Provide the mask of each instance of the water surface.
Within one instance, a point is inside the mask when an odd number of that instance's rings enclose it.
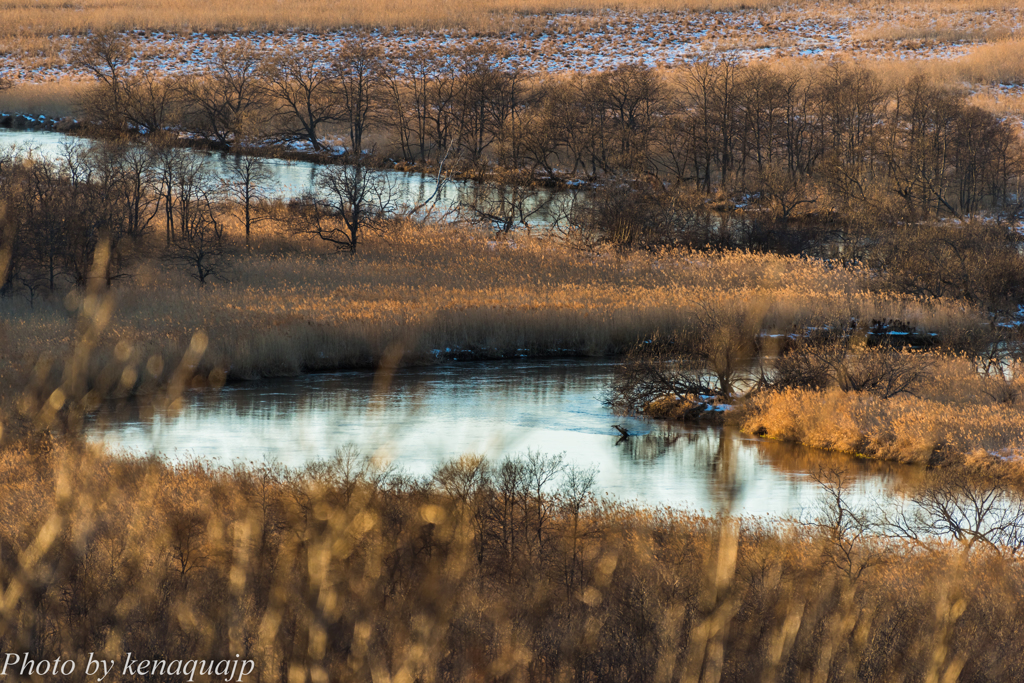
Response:
[[[421,213],[429,210],[435,215],[453,217],[456,209],[473,204],[473,198],[483,196],[480,209],[494,211],[494,204],[499,198],[495,189],[470,181],[448,181],[438,184],[438,178],[427,174],[393,171],[372,171],[371,175],[384,178],[390,190],[396,212],[422,206]],[[297,161],[269,158],[264,160],[270,178],[266,185],[266,196],[286,201],[297,198],[313,189],[314,174],[321,165],[307,161]],[[88,140],[53,131],[21,130],[0,130],[0,150],[14,147],[25,153],[30,152],[42,158],[57,159],[64,153],[66,146],[88,144]],[[542,227],[550,225],[552,218],[551,202],[560,195],[543,190],[526,207],[526,222],[532,227]],[[232,180],[231,167],[237,161],[233,155],[186,148],[186,153],[202,156],[215,175],[228,182]]]
[[[465,453],[479,453],[496,462],[505,455],[534,451],[564,455],[566,463],[596,467],[598,491],[621,499],[717,512],[730,503],[734,513],[795,515],[814,507],[820,489],[809,474],[822,466],[843,466],[856,476],[853,494],[863,503],[882,495],[894,484],[916,475],[914,468],[858,461],[849,457],[761,439],[727,428],[684,425],[616,416],[600,401],[615,368],[614,361],[594,360],[525,361],[470,362],[398,371],[389,379],[361,370],[237,384],[220,389],[189,392],[179,414],[155,413],[137,405],[101,413],[88,427],[89,437],[138,452],[158,452],[174,459],[200,455],[221,463],[258,463],[272,459],[291,467],[350,448],[385,459],[412,475],[428,475],[438,463]],[[621,439],[616,423],[636,436]]]

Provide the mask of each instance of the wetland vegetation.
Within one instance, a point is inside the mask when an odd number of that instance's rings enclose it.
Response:
[[[202,12],[148,2],[137,10],[83,7],[41,17],[37,8],[0,8],[21,32],[0,31],[0,105],[64,120],[79,135],[53,154],[0,149],[0,650],[46,659],[132,651],[144,658],[252,659],[260,681],[1004,681],[1024,678],[1021,655],[1024,446],[1022,225],[1019,43],[1015,31],[1017,4],[853,3],[842,10],[880,20],[852,30],[829,9],[767,3],[756,6],[630,3],[613,16],[594,7],[482,5],[441,16],[412,2],[372,16],[354,6],[330,19],[312,2],[282,18],[279,6],[207,4]],[[814,446],[797,467],[817,483],[821,504],[786,519],[739,517],[740,461],[725,448],[708,465],[717,514],[603,497],[586,462],[544,452],[456,454],[415,473],[347,448],[331,455],[285,466],[254,456],[240,465],[124,452],[82,436],[97,412],[116,403],[167,416],[188,408],[193,393],[251,379],[358,368],[375,371],[368,410],[387,410],[388,387],[406,367],[521,358],[598,357],[618,363],[602,399],[633,421],[613,425],[627,442],[642,419],[722,423],[751,435]],[[577,41],[527,48],[571,25],[614,35],[629,15],[656,27],[623,45],[629,59],[579,62]],[[439,186],[458,176],[478,184],[453,206],[399,200],[382,169],[429,172]],[[854,458],[890,461],[908,472],[884,505],[853,494]],[[306,190],[284,198],[268,186],[267,155],[304,156],[319,163]],[[758,47],[734,32],[755,19],[765,33],[818,31],[823,57],[799,41]],[[928,57],[907,66],[834,53],[854,45]],[[703,38],[712,24],[719,43],[692,56],[677,43]],[[190,145],[227,155],[221,173]],[[904,21],[923,7],[946,22]],[[506,45],[490,24],[518,28]]]

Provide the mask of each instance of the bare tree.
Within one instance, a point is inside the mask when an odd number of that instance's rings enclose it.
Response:
[[[265,66],[263,76],[268,93],[276,105],[277,136],[286,141],[306,140],[315,151],[321,151],[323,147],[320,137],[323,125],[341,121],[345,111],[335,94],[336,84],[336,70],[316,53],[293,49],[275,58]]]
[[[429,134],[430,91],[436,69],[436,54],[418,47],[405,57],[403,70],[389,69],[385,72],[384,89],[384,116],[392,131],[397,135],[402,154],[407,161],[426,160]]]
[[[93,168],[93,183],[104,218],[101,222],[100,235],[109,249],[105,272],[106,282],[108,286],[116,279],[128,274],[129,265],[142,240],[149,232],[160,209],[159,179],[152,150],[148,146],[133,144],[123,138],[93,144],[90,153],[90,162]]]
[[[174,209],[177,225],[177,231],[167,251],[167,259],[184,267],[190,276],[203,286],[212,278],[222,277],[226,256],[226,246],[224,236],[224,226],[215,209],[217,201],[217,183],[202,163],[188,163],[179,167],[174,185],[175,201]]]
[[[192,111],[192,118],[199,132],[208,138],[226,147],[236,144],[240,138],[250,136],[263,128],[262,120],[267,99],[267,90],[260,78],[261,55],[251,43],[245,42],[218,52],[211,68],[205,72],[187,78],[181,85]]]
[[[897,349],[890,344],[869,348],[853,349],[850,336],[842,335],[824,342],[812,340],[799,343],[776,363],[776,386],[804,386],[816,388],[835,386],[844,391],[866,392],[888,399],[903,393],[912,394],[930,373],[933,362],[931,358],[916,352]]]
[[[852,582],[857,581],[866,570],[885,561],[885,556],[877,541],[877,530],[867,511],[856,508],[849,503],[849,492],[854,479],[846,470],[839,468],[821,468],[811,474],[812,479],[820,486],[822,492],[816,515],[804,524],[816,532],[823,544],[824,559],[836,568]]]
[[[134,53],[129,40],[121,34],[111,31],[99,31],[93,33],[85,40],[77,45],[72,53],[71,60],[72,65],[85,70],[94,76],[101,85],[100,92],[86,99],[86,109],[88,114],[96,117],[108,125],[116,127],[124,124],[124,83],[126,79],[126,68]]]
[[[381,114],[387,68],[382,51],[363,42],[352,41],[346,44],[337,55],[334,66],[335,70],[333,87],[334,95],[340,108],[340,119],[347,126],[350,145],[349,154],[358,158],[363,152],[363,139],[371,125]]]
[[[227,193],[241,207],[246,247],[249,248],[251,228],[265,217],[260,210],[266,201],[269,182],[272,177],[265,160],[251,153],[247,154],[242,149],[234,158],[228,169],[226,184]]]
[[[977,546],[1004,555],[1016,556],[1024,550],[1024,502],[1018,494],[1002,482],[970,479],[957,472],[939,471],[922,488],[911,495],[909,503],[885,515],[885,530],[888,535],[922,544],[938,538],[951,538],[959,544],[964,555],[969,555]]]
[[[291,230],[294,235],[320,239],[332,244],[340,251],[356,252],[361,233],[368,227],[378,226],[395,208],[395,191],[385,174],[372,172],[360,164],[322,167],[317,170],[314,183],[315,189],[296,204],[299,220],[292,225]]]
[[[719,397],[727,402],[739,395],[758,391],[767,385],[763,368],[758,364],[758,335],[763,326],[763,311],[735,309],[709,300],[699,302],[694,312],[692,326],[681,332],[647,340],[635,345],[617,371],[605,398],[606,405],[627,413],[647,411],[653,402],[665,398],[680,402],[693,401],[695,415],[705,411],[708,397]]]
[[[180,111],[182,103],[181,91],[177,79],[158,75],[149,71],[125,77],[122,86],[123,115],[126,122],[142,133],[157,135],[164,134],[169,127],[180,120]]]
[[[568,518],[565,530],[568,540],[562,569],[563,575],[562,580],[568,594],[572,595],[581,585],[583,568],[582,553],[583,542],[594,532],[594,525],[589,523],[586,514],[587,509],[595,504],[594,490],[597,473],[596,467],[584,468],[573,464],[566,467],[557,495],[563,512]]]

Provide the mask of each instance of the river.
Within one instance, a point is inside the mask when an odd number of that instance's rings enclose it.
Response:
[[[483,209],[493,210],[500,200],[495,189],[472,181],[449,180],[442,182],[438,190],[438,177],[425,174],[395,171],[371,171],[373,175],[384,178],[393,198],[392,202],[396,210],[425,206],[435,215],[454,217],[459,208],[471,205],[475,194],[479,200],[481,192],[485,193],[483,200],[475,203]],[[264,163],[270,179],[266,182],[265,196],[286,201],[299,197],[312,189],[315,171],[319,165],[312,162],[267,158]],[[31,153],[43,158],[55,159],[61,155],[68,144],[87,144],[88,140],[53,131],[0,129],[0,151],[14,147],[24,153]],[[535,196],[525,203],[526,222],[532,228],[544,228],[552,223],[552,201],[560,194],[540,189]],[[231,182],[231,165],[237,162],[234,155],[189,148],[190,153],[204,157],[211,171],[224,181]]]
[[[813,510],[820,490],[810,474],[820,467],[841,466],[854,474],[853,497],[866,505],[887,495],[894,485],[922,476],[921,468],[860,461],[850,457],[746,435],[733,428],[693,426],[615,416],[600,400],[614,372],[614,360],[555,360],[456,363],[397,371],[387,382],[369,371],[353,371],[239,383],[217,390],[197,390],[187,394],[181,411],[174,414],[150,410],[143,404],[109,407],[93,418],[87,429],[88,438],[137,453],[160,453],[174,460],[199,456],[220,464],[276,462],[292,467],[351,448],[379,458],[414,476],[426,476],[441,462],[465,453],[480,453],[495,463],[507,454],[564,454],[565,463],[597,468],[597,492],[621,499],[718,513],[727,507],[735,514],[793,516]],[[614,425],[624,426],[633,436],[623,440]]]
[[[922,476],[917,468],[859,461],[849,457],[752,437],[731,428],[686,426],[613,415],[600,401],[614,370],[614,362],[568,360],[455,364],[398,371],[385,386],[373,373],[356,371],[252,382],[187,394],[182,411],[172,414],[148,410],[144,402],[102,410],[88,425],[89,438],[137,453],[160,453],[172,459],[203,457],[219,464],[277,462],[293,467],[349,448],[388,461],[408,474],[425,477],[441,462],[465,453],[482,453],[494,462],[507,455],[532,451],[564,456],[564,462],[597,469],[597,492],[625,500],[715,512],[727,509],[736,514],[794,516],[811,513],[821,490],[810,474],[820,467],[842,467],[854,473],[853,497],[861,504],[874,504],[888,495],[896,484]],[[311,189],[315,163],[267,159],[273,195],[286,200]],[[56,157],[73,137],[49,131],[0,131],[0,148],[12,145],[45,157]],[[436,191],[435,179],[419,174],[382,171],[405,204],[420,204]],[[472,182],[451,182],[437,192],[437,211],[457,208],[464,194],[476,190]],[[206,157],[216,173],[226,178],[233,156],[196,151]],[[624,426],[633,436],[623,440],[614,425]],[[537,214],[537,225],[545,225],[546,214]]]

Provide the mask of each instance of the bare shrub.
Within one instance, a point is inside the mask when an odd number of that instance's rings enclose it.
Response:
[[[567,215],[567,231],[573,239],[589,244],[607,243],[621,249],[654,249],[669,246],[688,246],[703,247],[718,241],[716,226],[718,222],[700,196],[685,190],[674,191],[667,188],[657,179],[631,180],[611,177],[588,196],[577,196]]]
[[[867,510],[854,507],[848,502],[853,479],[850,473],[840,468],[821,468],[810,474],[822,490],[817,512],[812,519],[803,523],[816,533],[822,544],[823,557],[851,582],[857,582],[865,571],[886,561],[884,549],[878,537],[879,524]]]
[[[885,399],[905,393],[912,394],[930,376],[934,361],[926,354],[909,350],[900,350],[888,344],[855,348],[850,338],[845,336],[828,341],[803,341],[798,343],[775,363],[774,386],[822,389],[833,386],[845,391],[868,392]]]
[[[728,402],[740,395],[754,392],[765,385],[765,379],[758,361],[758,336],[765,313],[757,307],[742,309],[706,300],[698,304],[691,327],[686,331],[665,339],[656,337],[642,342],[632,348],[623,364],[618,368],[605,400],[608,405],[626,413],[650,411],[659,400],[667,398],[677,402],[701,402],[714,395]]]
[[[943,471],[930,478],[920,489],[911,493],[908,502],[884,518],[885,534],[926,545],[932,538],[951,538],[959,545],[963,554],[968,555],[977,548],[985,551],[1014,556],[1024,551],[1024,503],[1014,489],[1001,481],[977,481],[956,472]]]

